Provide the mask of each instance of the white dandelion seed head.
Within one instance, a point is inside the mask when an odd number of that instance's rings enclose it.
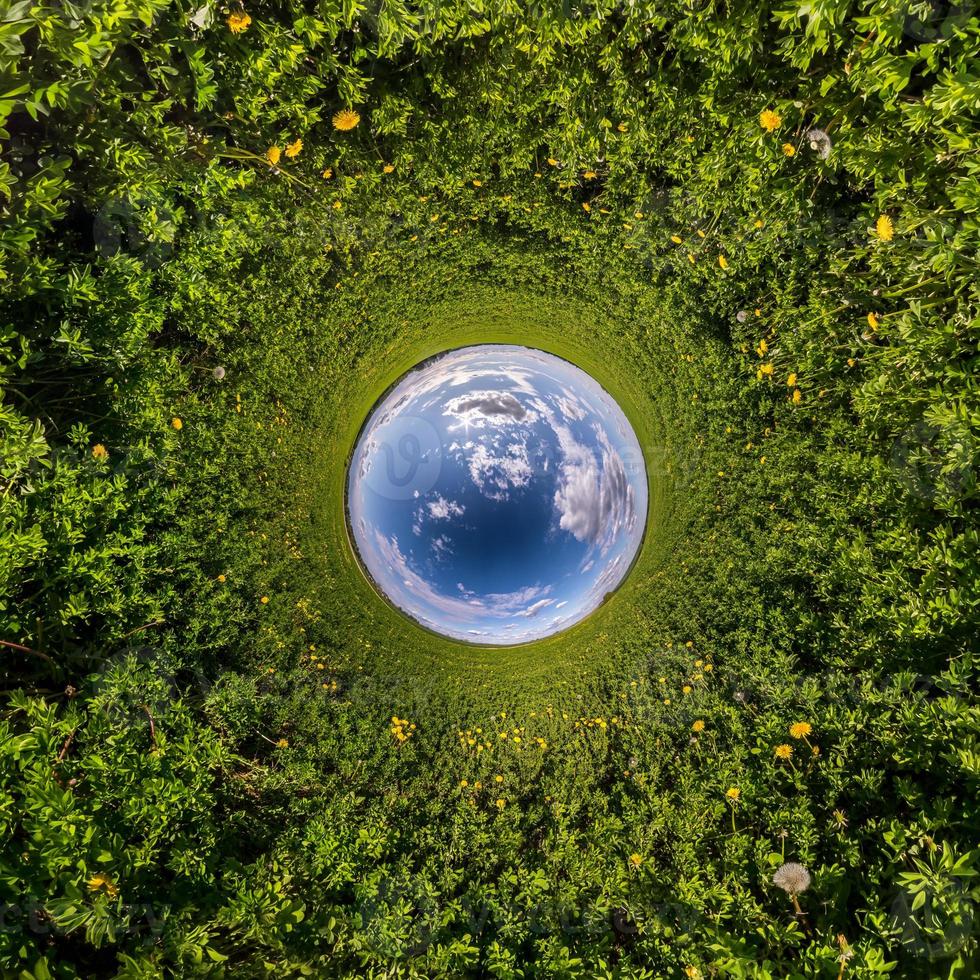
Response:
[[[736,318],[739,323],[744,323],[746,320],[748,315],[746,311],[742,310],[739,310],[736,315]]]
[[[772,880],[775,885],[794,897],[801,894],[807,890],[811,883],[811,876],[809,872],[803,865],[793,862],[788,862],[781,865],[774,874]]]
[[[831,152],[833,144],[829,136],[824,130],[817,128],[812,128],[805,133],[811,149],[815,151],[821,159],[827,159]]]
[[[223,380],[226,374],[226,369],[222,366],[216,366],[213,370],[213,377],[217,380]]]

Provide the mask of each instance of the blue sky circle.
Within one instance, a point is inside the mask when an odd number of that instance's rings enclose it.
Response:
[[[590,614],[625,577],[643,540],[649,492],[643,455],[633,429],[614,399],[589,375],[568,361],[541,351],[514,345],[481,345],[448,352],[415,367],[384,395],[362,428],[351,459],[347,489],[348,515],[357,553],[375,585],[397,608],[438,634],[474,643],[502,645],[530,642],[567,628]]]

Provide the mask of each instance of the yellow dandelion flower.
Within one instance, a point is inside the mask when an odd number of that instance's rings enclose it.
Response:
[[[260,603],[264,605],[269,603],[269,597],[267,596],[262,596],[260,599]]]
[[[587,202],[583,202],[582,205],[583,210],[587,213],[591,211],[591,205]]]
[[[277,741],[276,746],[279,748],[289,748],[289,742],[286,738],[282,738]]]
[[[719,266],[724,270],[728,268],[729,264],[726,257],[723,255],[719,255],[718,260]]]
[[[301,151],[304,145],[302,139],[298,138],[287,145],[285,151],[286,158],[295,158]]]
[[[557,159],[548,157],[547,162],[548,164],[553,167],[558,165],[558,163]]]
[[[504,777],[503,776],[498,774],[494,777],[494,781],[498,783],[502,783],[504,779]]]
[[[754,228],[761,229],[764,225],[763,219],[756,219],[754,223]]]
[[[634,868],[638,868],[642,864],[644,859],[641,855],[637,853],[630,854],[629,861]]]
[[[800,404],[802,400],[802,394],[799,388],[794,388],[792,395],[792,400],[793,404]]]
[[[253,20],[248,13],[241,11],[232,13],[229,15],[226,22],[232,33],[239,34],[247,30]]]
[[[794,372],[792,372],[788,375],[786,383],[789,388],[795,386],[797,379],[797,374]]]
[[[695,721],[692,725],[692,731],[697,733],[703,731],[705,727],[705,722],[699,719]]]
[[[385,164],[382,169],[383,169],[383,173],[388,174],[392,173],[395,169],[394,165],[390,164]]]
[[[595,179],[597,175],[595,171],[588,170],[583,173],[583,178],[591,180],[591,179]]]
[[[502,798],[498,798],[495,802],[496,806],[501,810],[505,808],[506,804],[506,799]]]
[[[219,583],[223,583],[226,581],[226,577],[224,573],[217,575],[217,580]]]
[[[793,753],[793,749],[791,745],[787,744],[782,744],[775,747],[774,752],[774,756],[779,759],[785,760],[789,760]]]
[[[795,147],[790,143],[784,143],[782,146],[782,151],[786,157],[790,157],[794,156],[796,152]]]
[[[686,694],[690,694],[693,688],[689,685],[684,685],[682,688],[682,693]]]
[[[878,237],[883,241],[892,241],[894,233],[894,227],[891,218],[887,215],[880,215],[876,221],[875,230]]]
[[[871,330],[876,330],[879,325],[879,321],[877,317],[874,313],[868,313],[867,317],[867,321],[869,326]]]
[[[469,783],[467,779],[462,779],[460,782],[460,786],[464,788],[468,787]]]
[[[278,146],[270,146],[267,150],[265,156],[269,164],[274,166],[278,164],[280,160],[282,151]]]
[[[118,888],[112,880],[105,873],[97,873],[88,879],[87,884],[90,891],[97,892],[104,890],[109,897],[114,899],[118,894]]]
[[[682,244],[682,238],[676,235],[672,235],[670,240],[676,244]]]
[[[333,176],[333,172],[332,168],[327,167],[322,173],[323,179],[330,180]]]
[[[772,376],[774,369],[772,363],[765,363],[759,366],[759,372],[760,376]]]
[[[731,800],[736,801],[740,798],[740,789],[734,786],[729,788],[726,792],[726,797]]]
[[[789,728],[789,734],[795,739],[799,739],[804,738],[812,733],[812,726],[806,722],[795,722]]]
[[[332,118],[332,123],[335,129],[342,131],[348,131],[353,130],[359,123],[361,118],[358,112],[351,109],[343,109],[334,114]]]
[[[780,116],[774,110],[766,109],[761,112],[759,116],[759,123],[762,128],[771,133],[780,126],[782,121]]]
[[[688,253],[687,257],[690,263],[693,264],[695,263],[695,257],[692,253]]]
[[[173,429],[179,431],[183,428],[183,424],[182,420],[178,417],[173,417],[171,424]]]
[[[104,460],[108,458],[109,454],[105,446],[101,443],[95,445],[92,449],[92,456],[97,460]]]

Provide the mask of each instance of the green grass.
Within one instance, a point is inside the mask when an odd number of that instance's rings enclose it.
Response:
[[[382,12],[249,0],[247,30],[174,1],[96,3],[81,10],[13,5],[3,24],[0,180],[0,456],[0,975],[15,977],[787,977],[964,979],[976,975],[980,750],[974,642],[980,630],[976,85],[980,25],[973,11],[883,2],[788,12],[742,0],[695,11],[675,1],[570,7],[386,3]],[[527,646],[487,649],[435,637],[392,608],[364,577],[347,535],[343,494],[350,449],[376,399],[413,365],[448,348],[491,342],[528,344],[570,359],[602,383],[627,413],[645,453],[650,483],[648,532],[632,572],[602,608],[567,632]],[[800,918],[772,875],[787,860],[810,869]],[[331,114],[352,105],[362,116],[354,130],[335,130]],[[265,152],[304,145],[272,167]]]

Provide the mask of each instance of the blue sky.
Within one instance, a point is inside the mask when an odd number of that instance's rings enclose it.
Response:
[[[375,583],[396,606],[427,627],[451,637],[477,643],[510,644],[541,638],[571,625],[596,608],[627,572],[642,538],[647,507],[647,485],[642,453],[631,427],[615,401],[586,372],[555,356],[520,346],[485,345],[448,352],[405,375],[373,410],[354,449],[348,481],[349,518],[359,556]]]

